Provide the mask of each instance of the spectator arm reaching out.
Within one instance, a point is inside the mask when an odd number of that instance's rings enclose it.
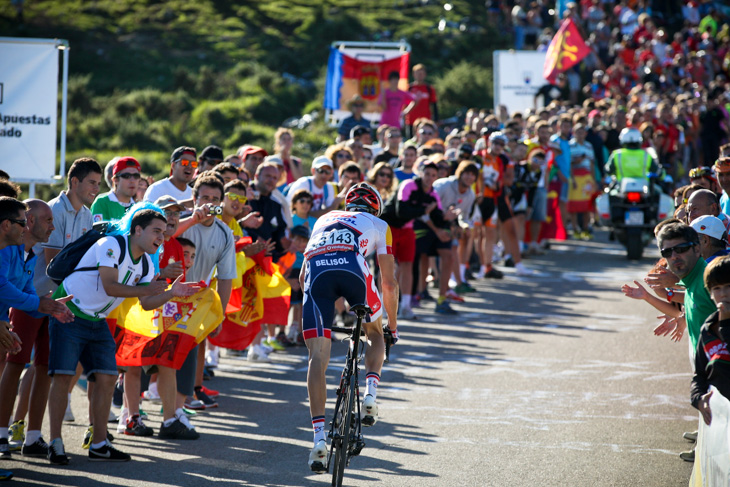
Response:
[[[623,285],[621,291],[628,297],[639,300],[644,300],[662,313],[671,317],[676,318],[680,316],[681,312],[669,302],[664,301],[653,295],[641,285],[638,281],[634,281],[637,287],[635,288],[628,284]]]

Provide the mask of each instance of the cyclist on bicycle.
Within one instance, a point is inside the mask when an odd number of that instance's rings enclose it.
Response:
[[[325,473],[327,448],[325,437],[326,372],[331,352],[331,327],[334,317],[335,301],[343,296],[351,305],[367,305],[373,312],[364,318],[363,328],[369,344],[365,352],[366,376],[366,389],[362,407],[363,413],[362,424],[369,427],[376,422],[378,413],[376,394],[385,351],[382,321],[383,305],[389,319],[389,328],[393,334],[393,344],[397,339],[397,315],[398,293],[390,227],[379,217],[384,206],[378,191],[366,183],[359,183],[351,188],[346,195],[346,211],[332,211],[320,217],[314,226],[310,240],[305,251],[305,263],[299,278],[304,293],[302,324],[303,334],[309,353],[309,362],[307,384],[314,435],[314,445],[309,458],[309,466],[314,472]],[[382,278],[383,300],[365,258],[376,252]]]

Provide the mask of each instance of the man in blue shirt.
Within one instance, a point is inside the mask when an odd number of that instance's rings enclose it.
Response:
[[[568,216],[567,208],[569,185],[571,170],[570,141],[571,138],[572,122],[570,117],[566,115],[560,117],[558,124],[558,133],[554,134],[550,139],[554,143],[559,145],[559,152],[555,150],[555,157],[554,162],[557,173],[557,177],[561,183],[561,189],[559,199],[559,207],[562,217],[564,226]]]
[[[7,246],[0,251],[0,320],[11,322],[22,343],[22,349],[16,354],[10,354],[0,380],[0,425],[8,425],[14,405],[19,379],[26,363],[30,363],[31,353],[35,344],[35,360],[36,372],[31,389],[28,432],[22,449],[25,456],[47,456],[47,446],[41,436],[41,428],[50,386],[50,378],[47,373],[48,355],[48,313],[66,323],[74,317],[64,303],[71,297],[55,300],[46,296],[38,297],[33,283],[37,256],[32,252],[34,244],[47,242],[54,229],[52,209],[42,200],[33,199],[25,201],[27,210],[20,244]],[[10,458],[8,429],[0,427],[0,458]]]

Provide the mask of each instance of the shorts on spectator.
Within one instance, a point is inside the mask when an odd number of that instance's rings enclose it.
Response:
[[[195,380],[197,365],[198,346],[195,346],[189,353],[180,369],[176,371],[177,387],[178,393],[188,396],[192,396],[194,392]]]
[[[49,317],[45,316],[40,318],[35,318],[20,310],[11,308],[9,315],[9,319],[14,328],[13,330],[19,337],[22,343],[22,348],[20,352],[16,354],[8,354],[6,362],[24,365],[30,363],[34,347],[35,347],[35,354],[33,358],[34,365],[48,366],[49,356],[49,336],[48,327]]]
[[[62,323],[52,316],[49,322],[50,349],[49,360],[49,375],[59,374],[64,375],[75,375],[77,364],[80,362],[88,379],[94,381],[94,373],[117,375],[117,367],[115,357],[116,347],[106,320],[93,321],[77,317],[70,323]]]
[[[416,235],[416,254],[419,255],[437,256],[440,249],[451,249],[451,240],[443,242],[437,237],[436,233],[432,230],[424,223],[418,220],[414,221],[414,231]]]
[[[406,228],[399,228],[391,227],[393,253],[396,261],[399,262],[405,263],[414,261],[416,252],[416,239],[414,231],[412,227]]]
[[[491,198],[485,197],[480,204],[480,211],[485,221],[490,219],[496,210],[500,222],[504,222],[513,217],[512,209],[506,199],[506,195],[503,193],[497,197]]]
[[[567,182],[563,182],[565,183],[561,183],[561,188],[560,192],[559,201],[567,203],[569,198],[569,183]]]
[[[547,192],[546,188],[540,187],[535,190],[534,197],[532,203],[532,212],[530,216],[530,221],[542,222],[546,221],[547,213]]]

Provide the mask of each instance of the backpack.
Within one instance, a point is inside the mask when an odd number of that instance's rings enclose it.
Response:
[[[97,267],[86,267],[76,268],[84,255],[96,242],[107,235],[108,225],[106,221],[101,224],[95,224],[92,229],[73,242],[66,246],[51,260],[46,269],[46,273],[55,283],[60,285],[66,277],[77,271],[90,271],[97,270]],[[126,256],[126,238],[121,235],[113,235],[120,247],[120,254],[118,265],[122,263]],[[149,270],[148,259],[142,258],[143,266],[142,277],[146,276]]]

